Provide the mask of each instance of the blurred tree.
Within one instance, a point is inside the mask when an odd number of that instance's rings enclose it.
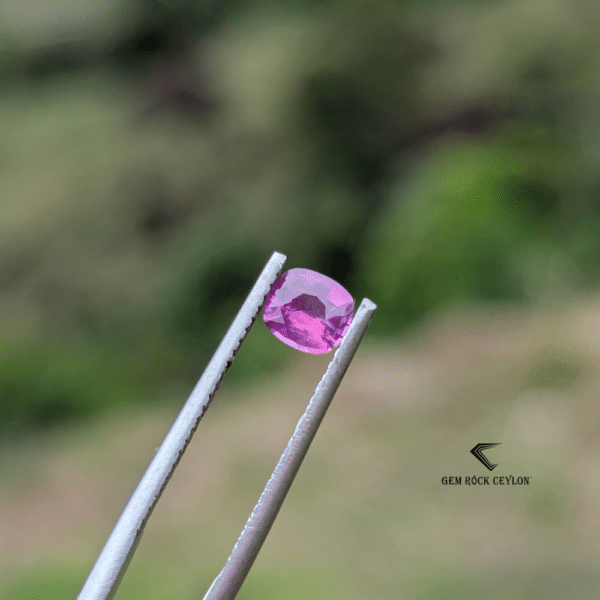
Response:
[[[119,32],[107,54],[109,64],[135,82],[141,107],[137,116],[138,120],[166,112],[200,120],[211,116],[217,104],[207,91],[207,73],[203,70],[202,57],[197,51],[199,42],[219,21],[218,8],[213,2],[178,2],[168,3],[157,0],[137,0],[131,22]]]
[[[435,48],[402,24],[402,14],[386,2],[353,2],[335,8],[330,14],[322,45],[317,51],[315,65],[304,86],[303,121],[307,132],[316,143],[320,165],[328,170],[333,170],[362,189],[367,189],[385,177],[390,159],[397,153],[400,141],[413,131],[418,122],[419,74],[423,65],[435,55]]]
[[[477,98],[465,98],[462,105],[441,105],[434,109],[425,99],[422,84],[423,73],[432,62],[443,58],[443,52],[426,34],[407,25],[401,4],[386,1],[370,2],[356,0],[352,2],[335,3],[327,15],[322,44],[317,46],[313,65],[304,81],[301,97],[300,123],[310,145],[317,178],[336,180],[355,191],[347,197],[353,199],[355,205],[346,207],[351,219],[340,219],[334,224],[336,231],[317,240],[316,264],[349,288],[359,289],[365,284],[360,271],[366,267],[360,258],[368,241],[365,236],[370,226],[389,201],[391,183],[404,175],[402,165],[413,165],[427,149],[449,135],[478,137],[495,130],[517,112],[514,102],[499,95]]]
[[[526,122],[515,120],[490,140],[459,144],[455,142],[439,147],[408,183],[398,182],[393,195],[395,202],[373,225],[368,242],[362,250],[362,269],[372,295],[379,297],[382,310],[378,325],[381,331],[396,332],[431,310],[449,302],[537,299],[555,285],[569,286],[575,283],[577,269],[559,284],[550,277],[557,249],[571,255],[570,246],[581,234],[577,211],[567,210],[570,189],[582,170],[582,163],[568,137],[551,129],[531,129]]]
[[[32,51],[29,60],[24,69],[24,77],[39,83],[54,77],[63,75],[76,74],[96,66],[99,59],[98,50],[89,41],[72,39],[52,41]]]

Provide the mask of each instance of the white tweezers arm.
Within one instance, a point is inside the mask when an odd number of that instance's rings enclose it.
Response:
[[[350,327],[336,352],[298,424],[296,429],[248,520],[223,569],[214,581],[203,600],[234,600],[262,546],[327,410],[356,351],[366,331],[376,307],[374,303],[367,299],[363,299]]]
[[[154,457],[120,517],[78,596],[78,600],[107,600],[112,598],[141,538],[145,525],[210,403],[224,374],[233,361],[235,355],[263,304],[264,300],[287,258],[282,254],[275,252],[263,270],[218,348]]]

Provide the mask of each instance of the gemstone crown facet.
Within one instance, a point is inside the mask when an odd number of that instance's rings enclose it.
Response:
[[[338,346],[350,325],[354,314],[354,300],[346,289],[329,277],[308,269],[296,268],[284,273],[275,281],[265,299],[263,318],[266,325],[275,336],[285,343],[301,351],[319,354],[328,352]]]

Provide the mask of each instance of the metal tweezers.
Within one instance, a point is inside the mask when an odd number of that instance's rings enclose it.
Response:
[[[148,520],[151,514],[217,390],[224,374],[232,363],[241,344],[247,335],[286,259],[283,254],[275,252],[261,273],[211,360],[154,457],[116,524],[78,596],[78,600],[103,600],[112,598],[138,545]],[[369,299],[363,299],[348,330],[328,367],[244,528],[224,567],[204,596],[204,600],[229,600],[235,598],[261,548],[334,395],[365,333],[376,307]]]

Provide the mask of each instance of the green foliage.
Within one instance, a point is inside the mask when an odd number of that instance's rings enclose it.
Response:
[[[576,223],[579,216],[566,201],[577,167],[571,148],[552,131],[532,131],[518,126],[508,128],[490,142],[448,145],[439,149],[422,166],[407,184],[401,183],[393,189],[388,210],[372,228],[369,241],[363,249],[362,269],[371,294],[380,300],[379,329],[395,332],[431,310],[449,302],[497,301],[534,299],[550,289],[549,273],[557,248],[568,252],[569,244],[577,239],[581,245],[581,232]],[[590,234],[585,240],[599,254],[600,245]],[[570,276],[563,284],[572,284],[576,276]]]
[[[5,348],[0,359],[0,437],[5,438],[19,435],[24,431],[33,431],[63,422],[68,419],[90,415],[98,406],[97,389],[91,381],[85,381],[84,373],[78,372],[79,361],[70,360],[73,356],[64,355],[59,348],[38,348],[21,348],[11,351]]]
[[[506,208],[496,172],[494,157],[484,148],[476,146],[454,148],[441,153],[427,164],[408,190],[402,188],[395,191],[396,200],[391,211],[374,228],[370,242],[365,248],[363,267],[368,284],[379,301],[382,310],[378,320],[381,329],[396,331],[432,309],[450,300],[485,299],[515,299],[524,297],[525,289],[516,269],[516,250],[524,239],[523,227],[516,213]]]
[[[44,429],[81,419],[121,403],[155,401],[169,384],[184,379],[187,374],[185,355],[173,340],[158,332],[140,334],[117,332],[113,340],[90,343],[68,343],[49,338],[3,348],[0,354],[0,437],[5,441],[17,437],[24,432],[34,434]]]
[[[301,98],[302,116],[305,132],[313,144],[312,151],[328,175],[336,174],[364,189],[380,181],[384,175],[391,157],[398,151],[399,145],[415,125],[418,112],[416,106],[419,99],[419,74],[428,59],[426,45],[404,25],[402,12],[392,2],[366,2],[359,0],[334,6],[325,19],[326,29],[320,44],[316,45],[314,63],[304,81]]]
[[[269,3],[251,1],[170,3],[144,0],[130,3],[125,19],[102,44],[92,36],[79,48],[59,41],[31,49],[9,31],[0,45],[0,71],[13,78],[28,73],[35,62],[41,72],[84,69],[89,75],[47,79],[4,100],[11,113],[0,131],[15,150],[2,158],[9,199],[0,220],[8,241],[0,250],[1,301],[16,309],[6,320],[42,323],[18,357],[10,342],[0,348],[0,404],[8,406],[5,429],[43,426],[68,416],[85,415],[116,400],[158,397],[174,385],[195,383],[272,250],[288,254],[288,268],[304,266],[326,273],[346,286],[356,297],[369,296],[380,306],[369,333],[395,333],[446,303],[534,300],[596,285],[600,275],[600,210],[595,199],[598,181],[579,148],[579,130],[562,71],[543,61],[544,46],[517,61],[505,95],[514,94],[515,115],[486,136],[471,132],[468,140],[447,135],[422,146],[419,131],[433,132],[439,116],[473,94],[458,72],[447,87],[453,97],[437,91],[436,60],[452,59],[452,45],[443,51],[428,41],[427,26],[413,27],[418,10],[408,2],[339,2],[299,0],[275,11]],[[131,89],[103,61],[150,65],[164,44],[175,54],[185,51],[186,34],[214,33],[214,44],[194,58],[211,63],[214,71],[205,84],[215,92],[218,108],[202,127],[189,127],[183,115],[165,109],[172,120],[132,124],[128,100]],[[281,367],[287,356],[258,324],[240,352],[229,377],[243,382]],[[278,56],[276,61],[257,61],[256,76],[242,76],[249,65],[235,62],[247,52],[252,56]],[[468,63],[474,72],[511,68],[483,55]],[[495,93],[490,78],[478,83]],[[69,348],[48,339],[70,339]]]

